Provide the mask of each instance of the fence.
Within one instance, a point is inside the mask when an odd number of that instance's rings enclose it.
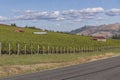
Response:
[[[79,53],[94,52],[99,52],[104,50],[116,48],[120,48],[119,46],[114,47],[112,46],[108,46],[94,47],[83,47],[85,46],[81,47],[70,47],[69,45],[69,47],[51,46],[53,47],[49,46],[42,46],[38,44],[19,44],[21,43],[14,44],[8,43],[4,44],[0,42],[0,55],[6,54],[8,55],[17,54],[15,55],[20,55],[35,54],[64,54],[75,53]]]

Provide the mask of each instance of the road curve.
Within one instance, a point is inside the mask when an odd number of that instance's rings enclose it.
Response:
[[[114,58],[105,59],[97,61],[86,63],[78,65],[70,66],[71,67],[66,67],[58,69],[51,70],[40,72],[29,74],[22,75],[10,77],[2,79],[0,79],[1,80],[120,80],[120,57],[112,57]]]

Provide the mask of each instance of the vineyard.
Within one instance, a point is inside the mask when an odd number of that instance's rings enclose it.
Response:
[[[120,40],[107,39],[107,41],[105,42],[101,42],[93,40],[92,37],[88,37],[75,35],[62,33],[52,32],[47,32],[47,34],[45,35],[33,34],[33,32],[42,32],[42,30],[33,29],[25,28],[21,28],[5,25],[0,25],[0,54],[10,54],[8,55],[15,54],[19,54],[17,55],[24,54],[47,54],[62,53],[60,54],[67,53],[80,53],[91,52],[107,50],[109,49],[120,48]],[[15,29],[21,29],[25,32],[14,32]]]

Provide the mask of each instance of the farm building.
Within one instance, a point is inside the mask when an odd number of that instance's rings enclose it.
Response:
[[[103,36],[93,36],[93,40],[106,42],[106,38]]]
[[[33,32],[33,34],[40,34],[43,35],[48,33],[46,32]]]
[[[20,29],[14,29],[14,32],[24,32],[24,30]]]

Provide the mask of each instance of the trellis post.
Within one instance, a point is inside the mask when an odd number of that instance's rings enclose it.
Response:
[[[49,55],[49,51],[50,49],[48,45],[48,47],[47,50],[48,48],[47,52]]]
[[[26,49],[26,45],[25,43],[24,50],[25,56],[27,54],[26,51],[27,53]]]
[[[39,44],[38,47],[37,54],[39,54],[40,48]]]
[[[33,52],[33,47],[31,43],[31,55]]]
[[[42,54],[44,54],[44,45],[42,48]]]
[[[18,42],[17,48],[18,46],[17,55],[20,55],[20,44]]]
[[[0,57],[2,54],[2,43],[0,41]]]
[[[9,43],[8,47],[9,45],[9,55],[11,55],[11,44]]]
[[[54,54],[54,47],[52,47],[52,54]]]

